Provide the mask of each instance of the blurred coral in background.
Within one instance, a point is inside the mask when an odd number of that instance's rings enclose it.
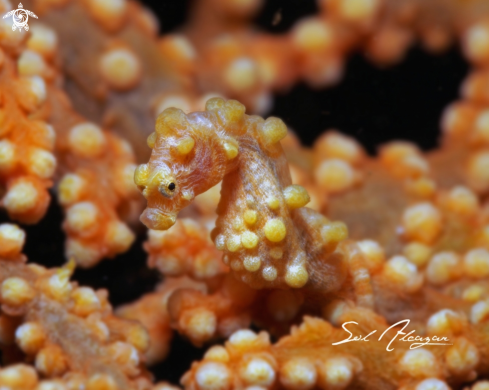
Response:
[[[266,32],[255,25],[256,16],[266,4],[259,0],[195,0],[189,4],[188,16],[181,26],[161,35],[158,18],[139,2],[122,0],[26,0],[22,6],[39,16],[29,20],[30,31],[12,30],[12,18],[0,19],[0,204],[3,210],[0,228],[0,388],[16,390],[168,390],[182,387],[193,390],[262,389],[401,389],[406,390],[489,389],[489,1],[477,0],[318,0],[316,14],[298,18],[287,31]],[[330,128],[307,147],[299,142],[308,128],[287,129],[288,120],[269,115],[299,82],[319,91],[338,86],[347,75],[348,60],[360,53],[385,72],[401,62],[415,44],[435,56],[458,47],[471,69],[460,87],[460,97],[444,109],[439,147],[428,152],[393,133],[373,157],[355,138]],[[446,336],[450,345],[427,345],[414,349],[399,339],[388,347],[400,326],[389,331],[387,340],[376,337],[404,318],[410,320],[409,330],[422,337]],[[366,341],[333,345],[348,335],[340,326],[351,320],[359,324],[351,329],[355,337],[375,333]],[[285,12],[278,6],[268,24],[279,27]],[[1,0],[1,15],[15,9],[14,2]],[[296,115],[304,124],[311,113],[297,109]],[[146,231],[139,222],[147,198],[148,206],[141,219],[152,228]],[[50,235],[54,250],[43,240]],[[344,106],[345,116],[356,107]],[[175,375],[186,372],[177,385]]]

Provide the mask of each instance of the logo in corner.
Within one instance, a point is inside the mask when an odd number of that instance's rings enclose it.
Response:
[[[7,14],[2,17],[5,18],[12,16],[13,20],[12,30],[15,31],[17,27],[21,31],[23,27],[27,31],[29,30],[28,21],[29,15],[37,19],[39,17],[32,12],[28,10],[24,9],[22,3],[19,3],[18,8],[7,13]]]

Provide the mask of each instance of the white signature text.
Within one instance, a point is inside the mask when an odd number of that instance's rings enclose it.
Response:
[[[398,322],[386,329],[378,339],[379,342],[389,330],[404,323],[404,325],[395,335],[390,341],[386,348],[387,351],[393,351],[395,348],[391,348],[391,344],[400,336],[399,341],[410,342],[410,349],[416,349],[428,345],[451,345],[447,337],[437,337],[436,335],[429,337],[423,337],[412,334],[416,331],[414,330],[407,333],[403,332],[410,322],[409,318]],[[355,336],[347,329],[346,325],[351,324],[359,325],[354,321],[350,321],[343,323],[342,327],[349,335],[349,337],[336,343],[332,343],[332,345],[337,345],[350,342],[361,341],[368,342],[370,336],[378,331],[374,330],[365,336],[359,335]]]

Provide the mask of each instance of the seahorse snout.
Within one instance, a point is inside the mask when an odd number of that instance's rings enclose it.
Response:
[[[141,222],[145,225],[150,229],[157,230],[166,230],[175,224],[176,220],[176,214],[168,214],[164,213],[158,209],[154,208],[145,209],[140,218]]]

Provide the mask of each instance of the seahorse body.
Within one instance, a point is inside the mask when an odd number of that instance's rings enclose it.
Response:
[[[298,288],[307,285],[323,292],[338,290],[346,279],[348,272],[344,251],[337,244],[348,236],[346,226],[340,222],[332,222],[322,215],[305,207],[310,198],[305,189],[297,185],[292,185],[288,165],[279,141],[287,134],[286,126],[280,119],[271,117],[266,120],[260,117],[246,115],[244,106],[237,101],[214,98],[207,102],[206,111],[186,114],[175,108],[166,109],[158,118],[155,132],[147,140],[153,150],[149,163],[139,166],[135,174],[135,181],[148,201],[148,206],[141,217],[142,222],[151,229],[164,230],[174,225],[178,211],[188,205],[194,197],[223,180],[216,227],[211,234],[216,247],[224,252],[224,262],[230,266],[236,276],[255,288]]]

